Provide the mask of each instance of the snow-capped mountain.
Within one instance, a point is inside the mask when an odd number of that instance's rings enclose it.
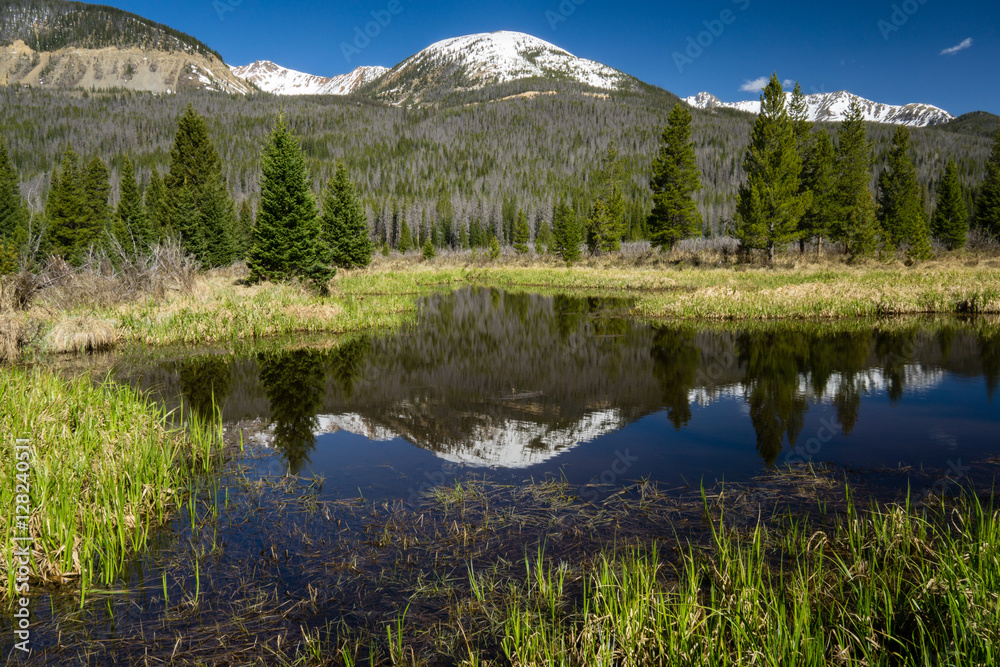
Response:
[[[373,441],[387,441],[398,438],[405,439],[452,463],[472,467],[491,467],[513,469],[522,469],[545,462],[572,448],[623,428],[631,421],[618,409],[591,411],[575,422],[559,426],[516,419],[481,422],[462,443],[427,442],[415,433],[404,430],[397,432],[355,413],[336,415],[318,415],[315,436],[343,431],[364,436]],[[265,436],[263,444],[270,444]]]
[[[914,127],[924,127],[948,122],[954,118],[949,112],[927,104],[911,104],[896,106],[874,102],[845,91],[829,93],[818,93],[805,96],[811,121],[828,122],[838,122],[844,120],[853,99],[860,101],[865,121]],[[756,114],[760,112],[760,100],[729,103],[723,102],[710,93],[702,92],[685,100],[690,106],[700,109],[729,108]],[[792,94],[789,92],[785,94],[790,103]]]
[[[373,88],[378,96],[390,102],[420,101],[435,93],[475,90],[525,79],[569,80],[600,89],[613,90],[632,89],[637,80],[617,70],[597,62],[577,57],[551,43],[524,33],[500,31],[453,38],[435,43],[400,63],[375,81]]]
[[[374,92],[387,101],[419,100],[432,91],[470,90],[527,79],[546,79],[569,80],[597,88],[615,90],[632,88],[636,82],[632,77],[603,64],[577,57],[544,40],[522,33],[501,31],[447,39],[431,45],[392,68],[362,66],[347,74],[331,77],[322,77],[288,69],[269,61],[257,61],[251,64],[232,68],[234,74],[252,82],[265,91],[281,95],[347,94],[375,81]]]
[[[326,77],[309,74],[286,68],[267,60],[259,60],[248,65],[240,66],[230,66],[233,73],[237,76],[255,84],[263,91],[279,95],[345,95],[351,93],[387,72],[388,68],[377,66],[361,66],[349,73],[330,77]]]

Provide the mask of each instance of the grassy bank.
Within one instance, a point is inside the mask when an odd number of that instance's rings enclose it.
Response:
[[[184,431],[168,427],[164,413],[130,388],[108,383],[97,387],[87,378],[68,381],[44,371],[4,370],[0,372],[0,463],[3,479],[0,489],[0,530],[5,535],[29,535],[33,555],[32,582],[80,581],[85,590],[91,582],[110,582],[118,575],[127,557],[145,546],[151,528],[164,522],[171,509],[180,501],[188,478],[197,469],[207,467],[217,456],[218,434],[195,418]],[[5,544],[0,566],[4,593],[11,594],[16,584],[10,544]],[[15,505],[24,505],[18,483],[28,487],[30,518],[21,526],[16,519]],[[17,439],[27,440],[29,456],[23,462],[17,458]]]
[[[325,297],[299,284],[244,284],[245,270],[237,267],[192,275],[183,288],[141,294],[111,302],[88,298],[86,289],[49,299],[43,292],[28,313],[0,315],[9,323],[0,330],[1,337],[34,349],[56,351],[86,347],[95,340],[108,344],[107,324],[114,326],[119,342],[147,345],[252,340],[296,333],[342,333],[397,327],[414,316],[416,296],[473,284],[513,290],[625,296],[634,299],[633,316],[652,319],[725,320],[747,321],[772,319],[873,318],[907,314],[965,314],[1000,313],[1000,259],[954,256],[908,267],[900,263],[873,263],[856,267],[839,262],[793,261],[774,268],[724,264],[720,266],[655,254],[638,260],[620,256],[595,257],[569,269],[551,257],[504,257],[494,263],[479,254],[454,253],[426,262],[417,255],[378,257],[368,270],[339,272]],[[81,330],[88,321],[102,329],[89,338]],[[70,328],[77,338],[57,334]]]

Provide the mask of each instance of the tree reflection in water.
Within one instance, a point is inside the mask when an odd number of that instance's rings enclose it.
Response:
[[[746,402],[760,458],[769,465],[799,440],[811,405],[825,404],[833,408],[846,436],[855,431],[866,396],[884,392],[896,404],[913,388],[936,386],[947,371],[968,377],[983,377],[991,398],[1000,380],[1000,337],[996,323],[958,320],[897,320],[870,325],[858,323],[649,324],[617,316],[628,302],[561,295],[552,297],[487,289],[470,289],[422,300],[416,325],[384,336],[361,335],[337,341],[330,348],[258,353],[251,364],[218,355],[173,364],[187,406],[206,414],[213,400],[251,406],[269,405],[276,447],[284,453],[290,470],[297,473],[310,459],[320,414],[331,417],[331,427],[357,428],[368,436],[401,438],[455,461],[476,461],[472,465],[531,466],[581,442],[598,438],[662,410],[676,431],[686,430],[697,417],[691,400],[711,402],[724,396]],[[241,365],[236,390],[230,364]],[[244,384],[264,397],[231,394],[246,391]]]

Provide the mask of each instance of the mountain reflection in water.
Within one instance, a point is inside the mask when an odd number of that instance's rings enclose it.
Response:
[[[468,466],[522,469],[547,463],[579,445],[626,429],[652,415],[661,415],[667,431],[721,432],[726,424],[700,423],[697,410],[723,400],[738,402],[740,419],[750,418],[758,457],[769,466],[801,442],[810,411],[821,406],[836,416],[845,437],[853,433],[864,418],[862,404],[872,401],[873,419],[884,420],[893,406],[928,393],[939,395],[949,380],[974,384],[991,402],[1000,376],[1000,335],[995,324],[954,320],[908,320],[874,325],[801,323],[703,326],[689,323],[646,324],[618,316],[628,302],[563,296],[550,297],[471,288],[422,300],[416,325],[386,336],[356,336],[319,348],[261,352],[252,356],[208,355],[157,365],[132,379],[166,398],[180,394],[193,410],[209,410],[213,399],[223,404],[227,421],[263,417],[272,422],[271,439],[293,472],[309,464],[320,433],[350,432],[375,441],[405,440],[449,462]],[[975,419],[996,422],[996,415],[978,414]]]

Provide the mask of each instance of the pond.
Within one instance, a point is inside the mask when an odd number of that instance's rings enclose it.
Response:
[[[1000,328],[983,320],[907,319],[876,323],[645,323],[624,317],[627,300],[538,295],[472,288],[422,299],[415,325],[386,335],[362,335],[334,341],[303,341],[278,349],[242,354],[227,352],[183,353],[154,362],[133,357],[119,363],[117,375],[168,404],[207,412],[215,399],[228,423],[259,419],[268,425],[253,437],[275,453],[259,462],[257,474],[323,478],[322,497],[414,500],[431,489],[469,476],[510,483],[554,477],[569,482],[581,498],[596,497],[629,480],[648,479],[673,487],[748,480],[770,467],[803,462],[825,462],[852,469],[874,470],[920,468],[960,471],[965,464],[997,454],[1000,412],[994,404],[1000,373]]]

